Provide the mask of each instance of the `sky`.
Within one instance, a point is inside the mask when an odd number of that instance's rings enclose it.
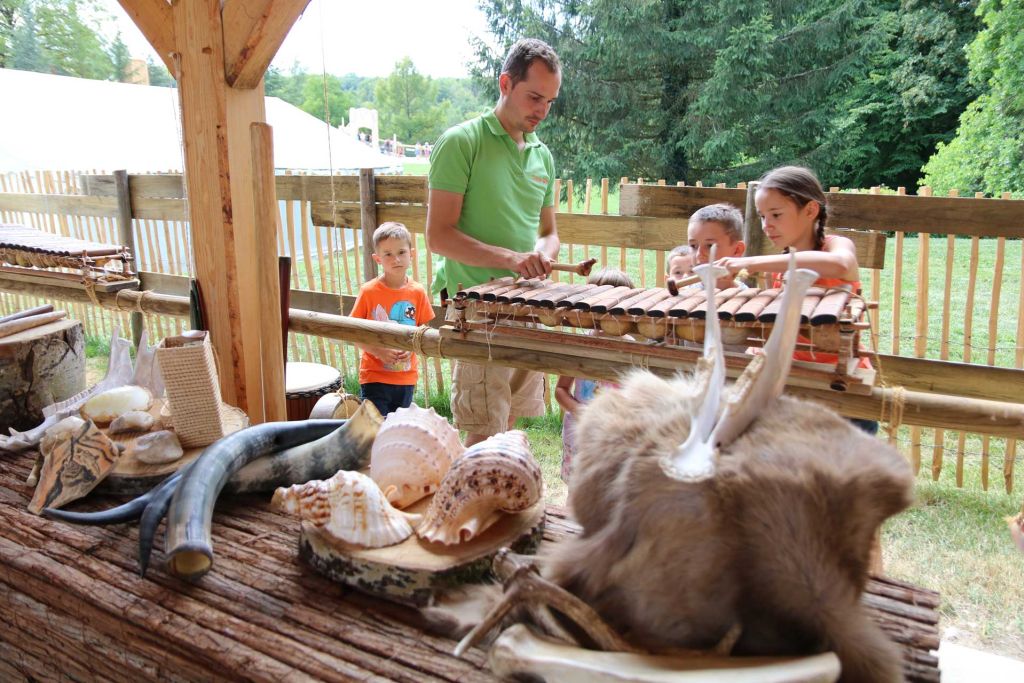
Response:
[[[419,72],[434,77],[468,77],[467,61],[472,57],[469,41],[470,36],[487,37],[485,16],[476,6],[477,0],[446,0],[442,2],[418,0],[378,0],[374,2],[352,2],[348,0],[311,0],[304,13],[294,25],[272,64],[286,73],[297,60],[309,72],[320,73],[325,67],[328,73],[338,75],[352,73],[366,77],[386,76],[403,56],[409,56]],[[100,4],[112,18],[110,32],[112,38],[118,27],[133,57],[157,56],[116,0],[100,0]]]

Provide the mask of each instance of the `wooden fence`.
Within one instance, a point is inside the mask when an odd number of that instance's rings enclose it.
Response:
[[[881,381],[914,389],[1013,402],[1024,402],[1024,320],[1023,266],[1024,201],[930,196],[926,188],[917,196],[879,191],[840,192],[834,187],[829,195],[831,226],[852,229],[861,264],[868,267],[867,295],[881,304],[873,320],[872,342],[880,354]],[[425,242],[427,183],[423,176],[386,176],[369,179],[350,176],[283,175],[276,179],[282,217],[278,252],[292,257],[292,307],[328,312],[347,311],[367,271],[360,224],[394,220],[406,223],[418,242],[412,277],[428,286],[434,275],[434,259]],[[557,222],[563,244],[561,260],[575,261],[594,256],[603,264],[624,269],[643,287],[664,284],[666,251],[685,241],[686,217],[701,206],[722,200],[746,208],[751,242],[760,236],[746,185],[733,188],[637,183],[624,178],[611,185],[607,179],[575,186],[571,180],[557,187],[564,199]],[[19,222],[69,236],[116,242],[117,191],[112,175],[41,173],[0,175],[0,222]],[[144,288],[184,295],[191,270],[187,209],[180,174],[129,176],[132,227]],[[914,427],[895,434],[918,470],[929,454],[932,477],[937,479],[949,458],[954,458],[957,485],[976,472],[982,487],[988,490],[991,460],[1001,457],[1005,491],[1013,488],[1017,441]],[[357,356],[352,346],[314,336],[290,334],[288,357],[330,364],[350,376],[356,372]],[[113,323],[127,329],[127,316],[77,304],[72,307],[91,335],[108,337]],[[437,360],[422,365],[422,400],[445,395],[447,369]],[[146,322],[155,339],[181,330],[184,320],[154,315]],[[0,293],[0,312],[35,304],[31,296]]]

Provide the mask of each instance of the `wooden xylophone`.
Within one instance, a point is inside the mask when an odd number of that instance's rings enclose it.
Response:
[[[131,256],[127,247],[82,240],[60,235],[20,225],[0,224],[0,270],[8,273],[39,277],[47,277],[73,280],[87,278],[98,283],[129,281],[135,277],[131,269]],[[75,270],[70,274],[66,269]]]
[[[453,299],[456,331],[477,330],[538,339],[546,331],[526,328],[521,323],[586,330],[599,329],[605,336],[634,339],[623,349],[636,354],[635,340],[648,347],[655,341],[660,349],[689,348],[703,341],[708,304],[706,292],[700,287],[684,289],[674,296],[665,288],[634,288],[562,283],[545,280],[519,280],[509,277],[459,291]],[[860,332],[869,326],[864,320],[865,301],[845,290],[812,287],[803,301],[801,319],[800,358],[810,359],[809,367],[817,366],[826,384],[835,389],[846,390],[851,381],[870,387],[875,373],[858,369]],[[766,341],[781,305],[781,289],[734,288],[715,291],[715,302],[723,343],[730,354],[740,356],[747,347],[761,346]],[[554,343],[592,344],[594,339],[579,334],[546,332]]]

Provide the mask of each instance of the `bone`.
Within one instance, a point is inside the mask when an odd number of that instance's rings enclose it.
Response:
[[[827,653],[805,657],[740,659],[734,658],[654,655],[586,650],[557,643],[534,635],[525,626],[517,624],[504,631],[494,644],[490,652],[488,662],[492,672],[505,680],[522,675],[531,675],[543,680],[571,683],[711,683],[724,680],[733,683],[790,683],[794,681],[825,682],[838,680],[841,666],[835,654]]]

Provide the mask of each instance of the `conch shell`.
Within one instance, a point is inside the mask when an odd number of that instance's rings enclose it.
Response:
[[[450,545],[468,541],[496,522],[502,512],[521,512],[540,500],[543,488],[541,471],[529,448],[526,434],[518,429],[493,436],[468,448],[460,459],[453,464],[424,515],[424,520],[417,530],[418,535],[426,540]]]
[[[276,489],[271,504],[273,508],[298,515],[303,521],[308,521],[328,535],[348,544],[369,548],[383,547],[396,544],[413,535],[413,524],[420,522],[421,516],[398,511],[389,504],[379,486],[369,477],[358,472],[343,470],[327,480],[315,480],[301,484]]]
[[[371,450],[370,475],[383,491],[388,501],[397,508],[404,508],[437,490],[454,460],[460,457],[465,449],[460,441],[458,431],[432,409],[423,409],[414,404],[407,408],[400,408],[387,416],[375,439]]]

